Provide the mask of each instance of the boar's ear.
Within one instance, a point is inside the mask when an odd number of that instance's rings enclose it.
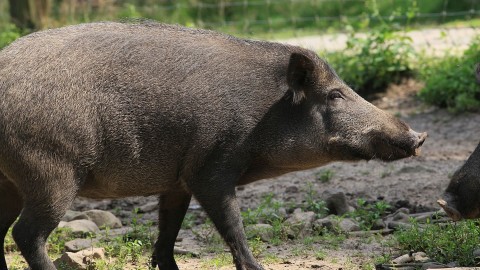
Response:
[[[296,104],[300,103],[305,97],[305,90],[311,86],[313,82],[313,76],[315,65],[314,61],[306,55],[299,53],[292,53],[290,57],[288,69],[287,74],[287,79],[288,85],[293,94],[293,103]]]

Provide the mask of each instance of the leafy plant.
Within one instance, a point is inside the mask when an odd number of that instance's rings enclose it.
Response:
[[[325,169],[320,171],[315,174],[317,180],[318,180],[323,183],[327,183],[328,182],[332,179],[335,174],[335,173],[333,170],[329,169]]]
[[[305,201],[302,208],[306,211],[311,211],[315,213],[316,213],[318,219],[319,218],[326,216],[328,212],[328,209],[326,205],[326,202],[322,200],[318,200],[318,192],[313,188],[313,184],[309,182],[308,181],[307,186],[307,187],[305,191],[306,197],[305,196]]]
[[[242,212],[242,216],[244,225],[256,224],[260,222],[263,222],[271,225],[278,221],[283,221],[285,215],[280,210],[283,206],[282,202],[274,199],[274,193],[269,193],[264,196],[263,199],[256,209],[248,209]]]
[[[353,218],[359,222],[360,227],[364,230],[370,230],[373,226],[377,220],[384,216],[387,211],[391,206],[387,203],[383,201],[378,201],[372,204],[361,198],[356,201],[358,206],[356,210],[348,214],[347,215]]]
[[[403,250],[408,251],[412,250],[425,252],[431,258],[436,261],[443,263],[449,263],[454,261],[458,262],[461,266],[475,266],[475,259],[473,253],[474,250],[479,248],[480,244],[478,240],[480,237],[480,227],[478,221],[467,220],[459,222],[452,222],[445,224],[433,224],[429,222],[425,225],[421,225],[416,222],[412,221],[412,227],[401,230],[395,233],[395,237]]]
[[[16,39],[20,37],[22,33],[21,32],[14,24],[6,23],[7,24],[0,25],[0,49],[6,46],[12,42]]]
[[[326,57],[341,77],[358,93],[362,96],[367,97],[378,92],[384,91],[390,83],[398,83],[404,78],[414,76],[414,68],[412,64],[415,54],[411,38],[404,33],[396,30],[393,21],[396,16],[392,16],[385,22],[380,15],[375,0],[370,0],[370,10],[371,16],[367,22],[367,24],[371,21],[380,21],[380,26],[371,29],[365,36],[359,35],[350,27],[350,34],[347,41],[347,48],[341,52],[337,52],[326,55]],[[411,16],[412,11],[406,10],[407,16]]]
[[[472,42],[467,50],[460,56],[448,56],[438,60],[431,59],[422,69],[421,76],[425,81],[425,87],[419,93],[419,97],[428,103],[442,107],[446,107],[451,111],[456,112],[479,109],[480,107],[480,88],[476,82],[475,77],[475,67],[480,61],[480,37],[476,37]]]

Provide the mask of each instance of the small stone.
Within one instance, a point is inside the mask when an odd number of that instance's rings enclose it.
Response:
[[[344,192],[338,189],[328,189],[330,190],[326,190],[323,194],[323,197],[326,198],[326,205],[329,210],[330,213],[337,215],[343,215],[347,213],[351,212],[355,209],[349,205],[348,204],[347,199]]]
[[[150,202],[146,204],[139,207],[139,213],[146,213],[150,212],[155,211],[159,208],[158,202]]]
[[[257,237],[259,237],[262,241],[267,242],[271,241],[271,240],[274,236],[273,232],[273,228],[271,225],[267,224],[253,224],[245,227],[245,231],[247,236],[249,239]]]
[[[476,249],[473,251],[473,255],[476,259],[476,257],[480,257],[480,249]]]
[[[295,238],[301,236],[305,236],[312,233],[312,225],[315,218],[315,213],[310,211],[308,212],[302,212],[301,209],[296,209],[294,212],[284,223],[288,229],[287,229],[289,237]]]
[[[410,216],[407,214],[400,212],[397,213],[391,217],[392,219],[390,220],[394,221],[406,223],[409,223],[410,219]]]
[[[189,255],[193,257],[199,257],[199,254],[196,252],[192,251],[177,247],[174,247],[174,254],[183,255]]]
[[[76,215],[72,217],[70,221],[77,220],[91,220],[85,213],[81,212]]]
[[[317,231],[319,231],[323,228],[325,228],[329,230],[332,230],[334,227],[335,222],[332,220],[333,215],[330,215],[324,218],[315,220],[313,224],[313,228]]]
[[[341,231],[346,232],[360,231],[361,229],[357,222],[356,222],[352,219],[348,218],[344,218],[338,223],[338,227],[339,227]]]
[[[392,260],[392,263],[397,264],[403,264],[411,262],[414,260],[414,257],[409,255],[410,254],[405,254]]]
[[[134,231],[133,228],[129,227],[124,227],[120,228],[108,230],[104,230],[100,232],[103,236],[107,236],[111,238],[118,237],[116,236],[121,236],[125,235]]]
[[[391,222],[387,222],[387,225],[389,229],[395,229],[393,230],[402,229],[407,229],[412,227],[412,225],[408,223],[393,221],[389,221]]]
[[[59,269],[63,269],[82,270],[86,270],[88,266],[87,265],[83,263],[83,256],[77,254],[72,252],[65,252],[61,257],[54,261],[54,265]]]
[[[459,266],[458,262],[456,261],[452,262],[451,262],[447,264],[448,267],[452,267],[453,268]]]
[[[92,233],[98,233],[99,229],[97,225],[93,222],[89,220],[72,220],[74,221],[67,222],[63,224],[63,228],[67,228],[71,230],[74,235],[83,237],[85,234]]]
[[[73,220],[74,218],[75,217],[81,214],[82,213],[78,211],[68,210],[67,210],[65,214],[62,218],[61,221],[68,222]]]
[[[387,224],[381,219],[377,219],[373,224],[372,226],[372,230],[378,230],[387,228]]]
[[[430,260],[430,258],[425,254],[427,253],[421,252],[415,252],[417,253],[413,253],[412,256],[414,257],[414,261],[417,262],[426,262]]]
[[[285,193],[298,193],[299,191],[298,187],[294,186],[290,186],[285,189]]]
[[[84,249],[92,247],[93,244],[99,241],[92,239],[75,239],[65,243],[65,249],[69,252],[77,252]]]
[[[107,211],[99,210],[91,210],[83,212],[89,217],[89,219],[92,221],[99,227],[106,227],[111,228],[113,229],[122,227],[122,224],[120,220],[116,216],[111,213]]]
[[[95,259],[105,259],[104,248],[90,248],[84,250],[73,253],[74,252],[68,252],[64,253],[61,257],[54,262],[55,266],[60,269],[68,268],[74,270],[83,270],[90,269],[93,264]]]
[[[435,262],[428,262],[423,264],[421,269],[423,270],[434,269],[446,268],[447,266],[443,264]]]

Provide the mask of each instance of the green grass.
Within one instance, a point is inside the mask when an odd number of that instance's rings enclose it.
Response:
[[[427,256],[436,261],[442,263],[458,262],[460,266],[475,266],[475,259],[472,252],[480,247],[480,227],[479,221],[473,220],[468,220],[459,222],[450,222],[446,224],[435,224],[429,223],[422,225],[412,221],[412,228],[399,231],[394,234],[400,247],[406,252],[412,250],[425,252]]]

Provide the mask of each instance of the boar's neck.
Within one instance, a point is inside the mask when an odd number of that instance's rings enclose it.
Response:
[[[310,121],[309,116],[306,107],[299,105],[292,105],[290,100],[280,99],[273,105],[258,123],[249,135],[246,142],[251,148],[249,167],[238,183],[243,184],[262,179],[275,177],[290,172],[309,169],[324,165],[331,161],[326,153],[325,147],[321,144],[320,140],[315,142],[307,135],[312,133],[311,127],[314,126]],[[321,137],[321,132],[318,133],[319,137]]]

